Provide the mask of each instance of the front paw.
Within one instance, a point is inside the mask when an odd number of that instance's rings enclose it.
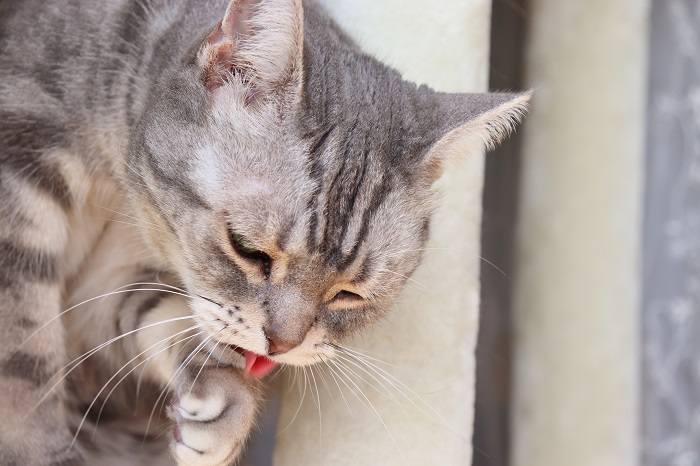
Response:
[[[248,381],[235,369],[228,367],[207,366],[199,373],[199,366],[194,369],[178,383],[173,403],[170,408],[170,415],[175,423],[171,448],[179,466],[216,466],[233,464],[240,453],[253,424],[257,405],[257,396],[252,382]]]

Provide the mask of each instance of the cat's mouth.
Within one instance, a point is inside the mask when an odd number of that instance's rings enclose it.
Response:
[[[245,360],[245,374],[252,377],[259,379],[264,377],[271,373],[278,365],[278,363],[272,360],[267,357],[239,347],[235,347],[234,351],[243,356]]]

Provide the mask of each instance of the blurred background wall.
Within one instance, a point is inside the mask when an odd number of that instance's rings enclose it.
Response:
[[[639,320],[641,203],[644,157],[648,39],[648,4],[641,0],[591,0],[584,2],[553,0],[531,0],[526,82],[538,92],[524,132],[519,214],[514,314],[513,464],[519,466],[631,466],[638,463]]]
[[[700,2],[693,0],[653,1],[651,20],[649,107],[647,118],[647,178],[645,198],[643,302],[644,322],[644,357],[642,387],[643,403],[643,465],[648,466],[694,466],[700,464],[700,120]]]
[[[491,86],[536,87],[534,107],[521,136],[486,160],[483,254],[505,272],[505,279],[484,264],[475,443],[475,465],[597,465],[700,466],[700,189],[700,3],[695,0],[605,1],[494,0],[492,31]]]

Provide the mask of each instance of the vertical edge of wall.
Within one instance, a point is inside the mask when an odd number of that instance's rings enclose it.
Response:
[[[516,133],[486,157],[483,199],[481,288],[480,323],[477,347],[477,362],[473,465],[478,466],[505,466],[509,464],[512,360],[512,314],[515,232],[519,194],[521,134]],[[523,90],[528,0],[494,0],[491,19],[490,90]]]
[[[394,364],[386,369],[409,387],[402,389],[412,401],[408,401],[397,391],[376,390],[359,378],[371,378],[355,367],[357,385],[365,394],[356,396],[342,385],[345,401],[332,380],[323,381],[318,369],[314,370],[319,396],[307,390],[306,399],[300,406],[300,393],[296,388],[283,393],[275,460],[275,466],[375,466],[423,466],[427,464],[454,466],[470,465],[475,367],[474,354],[478,324],[480,227],[483,156],[476,152],[453,164],[439,184],[442,200],[433,224],[430,243],[424,260],[389,318],[353,346]],[[483,91],[487,87],[490,0],[442,0],[439,9],[416,0],[324,0],[323,4],[364,49],[399,69],[405,77],[447,91]],[[287,427],[299,408],[299,412],[291,426]],[[374,407],[368,408],[364,395]]]
[[[517,466],[623,466],[639,464],[639,313],[641,209],[644,155],[649,2],[642,0],[563,2],[559,0],[532,0],[527,69],[528,83],[537,91],[524,136],[522,178],[514,318],[516,322],[513,435],[513,464]]]

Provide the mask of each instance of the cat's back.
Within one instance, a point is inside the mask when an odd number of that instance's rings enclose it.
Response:
[[[82,116],[80,109],[96,84],[90,73],[95,68],[94,63],[119,11],[126,6],[129,0],[99,1],[63,0],[59,2],[38,0],[0,0],[0,112],[7,113],[27,112],[32,114],[43,113],[50,115],[56,121],[61,121],[66,115]]]
[[[73,0],[52,1],[34,0],[0,0],[0,60],[4,66],[0,70],[2,74],[20,77],[29,71],[36,74],[67,65],[75,64],[76,59],[86,58],[88,54],[95,51],[90,45],[103,45],[103,38],[107,38],[119,11],[139,4],[133,0],[95,1]]]

